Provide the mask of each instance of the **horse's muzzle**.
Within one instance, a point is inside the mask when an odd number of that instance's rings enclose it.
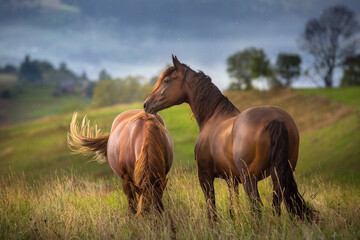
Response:
[[[149,104],[146,100],[143,105],[144,109],[146,113],[155,114],[157,113],[157,110],[155,106],[152,105],[154,104]]]

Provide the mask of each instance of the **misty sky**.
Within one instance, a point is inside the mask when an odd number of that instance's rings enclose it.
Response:
[[[359,14],[360,0],[294,0],[290,1],[262,0],[245,1],[241,0],[208,1],[188,0],[160,1],[78,0],[0,0],[0,65],[7,63],[19,64],[27,53],[33,58],[50,60],[56,67],[64,60],[70,68],[78,73],[85,71],[91,79],[96,79],[100,70],[106,68],[113,77],[124,77],[128,75],[142,75],[148,78],[158,74],[171,60],[171,54],[177,55],[179,60],[189,65],[196,70],[201,69],[212,78],[214,83],[223,89],[229,85],[229,78],[226,71],[226,58],[235,52],[251,46],[264,49],[273,64],[278,52],[299,53],[308,62],[312,59],[299,49],[297,41],[308,20],[319,16],[324,8],[340,3],[346,5]],[[296,85],[311,86],[312,82],[297,82]]]

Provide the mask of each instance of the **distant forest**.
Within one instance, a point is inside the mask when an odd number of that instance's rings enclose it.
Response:
[[[123,78],[112,78],[110,74],[104,69],[99,72],[98,78],[91,82],[84,71],[80,76],[70,69],[65,62],[60,63],[59,67],[55,68],[53,64],[46,60],[31,59],[30,55],[26,55],[19,67],[7,63],[4,67],[0,67],[0,94],[2,99],[7,99],[11,100],[14,96],[21,93],[20,89],[37,86],[40,87],[46,87],[52,90],[48,93],[53,97],[70,94],[76,94],[81,93],[83,97],[93,98],[93,106],[96,107],[111,105],[119,103],[128,103],[142,100],[151,89],[153,84],[157,81],[157,77],[154,77],[149,83],[145,82],[143,77],[139,76],[130,76]],[[10,78],[15,79],[11,84],[7,83],[2,79],[8,79]]]
[[[360,42],[359,38],[360,30],[360,24],[354,11],[343,5],[336,5],[324,9],[318,18],[310,19],[306,24],[303,32],[298,41],[300,49],[313,57],[311,68],[303,69],[301,56],[297,53],[278,53],[275,63],[271,63],[264,50],[257,47],[251,47],[237,51],[227,58],[227,71],[231,80],[228,90],[249,90],[255,88],[254,81],[266,81],[267,89],[284,87],[289,89],[301,75],[310,79],[316,76],[323,81],[321,85],[329,88],[334,87],[333,77],[335,70],[343,70],[340,86],[347,86],[360,85]],[[157,75],[146,82],[142,76],[130,76],[123,78],[114,78],[104,69],[100,71],[97,81],[90,81],[85,72],[79,75],[74,72],[63,61],[57,68],[50,61],[33,59],[27,54],[19,67],[9,64],[0,67],[0,94],[2,99],[11,99],[16,87],[37,86],[52,86],[51,96],[55,97],[66,94],[80,93],[85,97],[92,98],[92,106],[97,107],[111,105],[119,103],[129,103],[143,100],[157,80]],[[3,79],[9,79],[9,75],[16,79],[12,86],[5,84]]]

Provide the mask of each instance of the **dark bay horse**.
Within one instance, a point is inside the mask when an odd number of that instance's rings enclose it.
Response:
[[[162,73],[152,91],[144,103],[144,108],[146,112],[154,114],[163,109],[185,102],[189,104],[199,127],[199,135],[195,148],[195,157],[198,168],[198,175],[200,184],[206,199],[209,220],[216,220],[214,178],[219,177],[225,179],[228,183],[230,195],[230,213],[232,217],[233,193],[238,194],[238,183],[242,183],[245,191],[251,202],[254,212],[259,212],[262,205],[258,190],[258,182],[270,175],[273,182],[273,204],[276,213],[281,214],[280,204],[284,198],[288,212],[292,215],[298,215],[301,219],[312,218],[313,212],[299,193],[293,174],[298,159],[299,135],[295,122],[289,114],[280,108],[271,106],[251,108],[241,112],[228,100],[212,82],[210,78],[201,72],[196,72],[186,65],[179,62],[177,58],[173,56],[173,66],[168,68]]]
[[[89,122],[84,118],[81,125],[76,122],[77,114],[74,114],[70,126],[70,131],[68,134],[68,143],[70,148],[77,153],[88,154],[94,154],[99,162],[104,162],[108,161],[112,169],[122,180],[123,189],[128,201],[128,208],[129,212],[138,215],[153,208],[161,213],[164,209],[162,201],[162,197],[167,181],[166,175],[170,170],[173,160],[173,152],[174,146],[171,138],[165,127],[165,124],[160,115],[147,114],[142,110],[128,110],[118,115],[112,123],[111,133],[102,136],[96,125],[91,127]],[[136,193],[140,195],[138,203]]]

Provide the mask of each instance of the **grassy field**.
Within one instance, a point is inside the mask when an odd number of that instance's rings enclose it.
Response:
[[[296,90],[306,96],[323,96],[334,101],[356,108],[358,112],[350,117],[338,121],[334,124],[304,136],[301,146],[302,158],[304,163],[298,169],[306,171],[306,174],[311,176],[313,172],[320,171],[325,174],[330,178],[340,181],[360,183],[360,175],[356,173],[360,170],[360,96],[360,87],[343,87],[345,88],[329,89],[322,88],[318,89],[301,89]],[[312,151],[306,151],[306,149],[312,149]]]
[[[207,223],[205,202],[195,172],[184,171],[180,168],[174,168],[169,177],[169,183],[163,198],[166,210],[161,218],[156,215],[141,217],[132,217],[128,216],[125,196],[122,192],[119,178],[92,181],[78,173],[56,178],[41,177],[37,181],[30,184],[22,177],[2,177],[0,187],[0,239],[172,239],[175,235],[177,239],[358,239],[360,235],[360,212],[359,205],[360,197],[358,189],[346,186],[337,186],[324,181],[319,177],[315,177],[309,184],[301,184],[301,191],[306,191],[305,196],[319,212],[319,221],[312,224],[290,219],[287,213],[277,217],[272,214],[271,203],[271,185],[269,180],[261,182],[259,191],[263,199],[264,205],[262,217],[258,218],[252,215],[247,201],[242,190],[238,200],[235,205],[235,220],[230,219],[228,211],[229,206],[227,188],[224,181],[216,180],[215,187],[219,220],[213,230]],[[298,177],[298,183],[304,182],[304,178]]]
[[[324,96],[337,102],[353,106],[354,107],[359,111],[360,111],[360,88],[358,87],[341,87],[343,88],[325,89],[327,88],[306,89],[302,89],[296,90],[299,92],[305,95],[313,96],[315,95],[319,95]]]
[[[54,86],[43,85],[35,86],[26,86],[13,84],[9,87],[11,94],[11,99],[0,99],[1,110],[0,111],[0,125],[8,125],[27,121],[46,116],[56,115],[70,112],[88,107],[92,102],[91,98],[82,96],[82,94],[78,92],[72,94],[53,97],[52,93]],[[4,82],[0,82],[0,85]]]
[[[71,114],[57,115],[6,127],[0,128],[0,233],[0,239],[69,239],[73,238],[94,239],[168,239],[176,234],[177,239],[226,239],[233,238],[258,239],[360,239],[360,191],[357,186],[360,182],[360,128],[359,113],[354,109],[359,109],[358,100],[345,96],[338,98],[319,93],[322,97],[305,90],[295,91],[282,90],[270,92],[226,93],[240,110],[256,105],[275,105],[285,108],[292,115],[299,126],[301,137],[300,155],[296,175],[300,190],[304,196],[319,212],[319,221],[312,224],[292,221],[286,213],[279,218],[272,215],[271,206],[271,184],[268,178],[260,183],[260,191],[264,204],[264,213],[260,219],[251,215],[248,203],[242,190],[236,206],[237,217],[234,222],[228,215],[228,192],[224,180],[216,180],[215,188],[219,219],[215,229],[211,229],[207,223],[204,198],[198,183],[194,158],[193,149],[198,133],[197,126],[187,105],[182,105],[160,112],[175,143],[175,163],[169,174],[169,183],[163,199],[165,204],[166,211],[162,218],[154,216],[142,218],[131,218],[126,213],[127,203],[121,187],[121,181],[115,177],[108,164],[100,165],[94,162],[87,162],[88,158],[71,154],[67,147],[66,138]],[[130,108],[141,108],[141,103],[82,111],[80,117],[86,114],[91,121],[97,123],[105,132],[109,130],[112,121],[118,113]],[[360,88],[355,88],[353,97],[360,96]],[[175,234],[172,230],[170,218],[172,218],[175,226]],[[344,89],[339,89],[339,95],[343,93]]]
[[[17,81],[17,75],[13,74],[8,74],[0,73],[0,86],[7,86],[15,84]]]
[[[14,172],[25,171],[27,175],[41,175],[61,169],[68,170],[70,165],[73,170],[82,169],[90,175],[103,177],[107,175],[112,177],[112,172],[108,166],[95,163],[86,163],[87,157],[72,155],[67,147],[66,137],[72,113],[57,115],[7,127],[0,128],[0,174],[8,171],[9,165]],[[271,104],[283,107],[294,117],[303,136],[318,132],[313,130],[331,126],[356,114],[354,109],[323,98],[306,96],[286,90],[279,92],[231,93],[227,93],[230,99],[242,110],[248,107],[260,105]],[[165,110],[160,113],[164,119],[175,144],[175,164],[194,167],[195,165],[193,150],[198,134],[196,122],[192,117],[190,109],[186,104]],[[129,105],[120,105],[99,109],[89,109],[79,113],[81,118],[86,113],[91,121],[98,124],[104,132],[109,132],[112,121],[120,112],[134,108],[141,108],[142,103]],[[299,166],[300,166],[303,152],[300,152]]]

